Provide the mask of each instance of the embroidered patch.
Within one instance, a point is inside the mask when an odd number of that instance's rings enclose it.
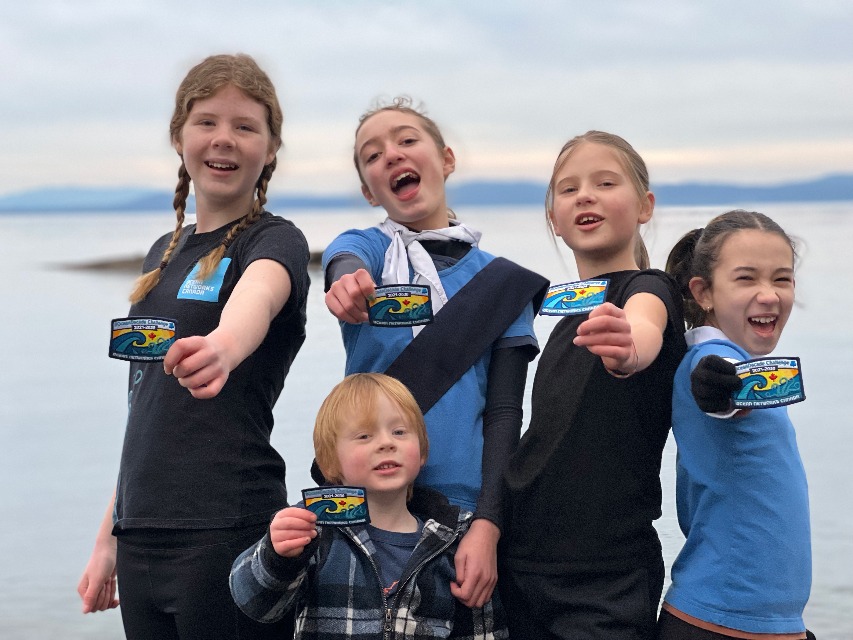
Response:
[[[373,301],[368,301],[368,311],[369,323],[374,326],[393,327],[404,327],[422,325],[432,322],[433,316],[429,286],[399,284],[376,287]]]
[[[182,299],[197,300],[209,302],[218,302],[220,292],[228,266],[229,266],[232,258],[223,258],[219,263],[213,273],[205,281],[200,281],[196,279],[200,267],[197,263],[188,275],[178,292],[177,299]]]
[[[148,362],[164,360],[166,353],[175,340],[176,325],[174,320],[163,318],[128,317],[111,320],[111,336],[108,357],[130,361]]]
[[[742,388],[733,394],[733,403],[735,408],[765,408],[782,406],[803,401],[805,397],[799,358],[762,358],[745,361],[736,364],[737,375],[742,379]]]
[[[606,301],[606,294],[609,283],[609,279],[587,280],[561,284],[550,286],[538,314],[542,315],[563,316],[587,313]]]
[[[361,487],[339,486],[331,486],[302,490],[304,505],[317,516],[317,525],[347,526],[359,524],[365,524],[370,522],[365,489]]]

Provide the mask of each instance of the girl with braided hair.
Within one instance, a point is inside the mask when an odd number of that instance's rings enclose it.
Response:
[[[308,250],[303,234],[291,223],[264,210],[268,182],[276,166],[283,116],[271,81],[250,56],[217,55],[204,60],[190,71],[178,89],[170,130],[172,144],[182,161],[174,201],[177,218],[175,231],[160,238],[151,248],[131,297],[130,316],[174,318],[177,338],[162,362],[131,362],[129,385],[129,413],[117,487],[98,534],[94,550],[78,586],[84,613],[117,607],[116,584],[120,579],[122,619],[128,638],[281,638],[288,626],[255,624],[236,608],[228,590],[228,576],[233,558],[265,533],[271,515],[287,505],[284,461],[271,445],[272,411],[290,366],[304,339]],[[197,223],[184,226],[184,214],[191,181],[194,187]]]

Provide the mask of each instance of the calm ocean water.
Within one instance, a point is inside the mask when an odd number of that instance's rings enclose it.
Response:
[[[0,638],[123,638],[118,611],[83,616],[75,589],[116,478],[124,425],[127,365],[106,357],[109,319],[126,314],[131,273],[64,269],[64,265],[143,254],[155,238],[173,227],[170,214],[0,215],[2,286],[0,325],[6,338],[0,341],[0,561]],[[790,408],[809,480],[812,514],[814,569],[812,596],[806,612],[807,623],[821,640],[853,639],[853,488],[851,422],[841,387],[853,353],[853,314],[851,242],[853,235],[853,202],[838,203],[754,205],[804,242],[797,277],[798,302],[776,354],[801,357],[808,400]],[[312,485],[307,469],[312,456],[311,431],[315,414],[326,392],[342,377],[344,356],[336,323],[323,306],[321,273],[315,270],[309,305],[308,339],[293,366],[277,406],[273,442],[287,462],[290,494]],[[558,282],[577,278],[571,256],[554,248],[545,229],[541,208],[470,208],[459,212],[465,222],[484,232],[482,248],[514,260]],[[721,207],[659,208],[646,236],[654,266],[660,266],[677,237],[723,211]],[[304,231],[313,249],[322,249],[340,230],[376,224],[376,212],[365,207],[348,211],[299,211],[284,213]],[[673,511],[674,449],[670,441],[663,457],[664,515],[658,525],[669,565],[683,542]],[[536,329],[543,345],[554,323],[551,318],[539,318]]]

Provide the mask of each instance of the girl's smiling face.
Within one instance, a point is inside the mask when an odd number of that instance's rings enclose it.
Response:
[[[420,118],[413,114],[391,109],[376,113],[363,122],[357,133],[355,145],[357,162],[364,182],[362,192],[371,205],[383,207],[391,219],[416,231],[448,227],[445,180],[455,168],[455,159],[451,148],[440,149],[433,138],[427,133]]]
[[[272,161],[275,155],[275,148],[268,124],[266,107],[229,83],[209,97],[195,101],[178,138],[172,142],[176,150],[181,156],[194,185],[199,213],[230,211],[236,218],[245,215],[251,209],[256,184],[264,166]]]
[[[776,233],[753,229],[744,229],[731,234],[722,244],[710,283],[699,277],[691,279],[690,288],[696,301],[706,310],[710,308],[707,324],[718,328],[731,340],[743,348],[753,357],[766,355],[775,348],[791,312],[794,299],[794,286],[793,251],[787,240]]]
[[[587,272],[581,277],[587,277],[608,271],[638,268],[634,259],[634,245],[638,227],[651,219],[655,197],[648,191],[641,197],[626,170],[618,152],[609,146],[593,142],[583,142],[574,148],[554,177],[553,198],[550,219],[555,235],[560,236],[575,255],[579,270]]]

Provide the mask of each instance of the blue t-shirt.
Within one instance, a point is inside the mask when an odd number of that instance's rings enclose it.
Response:
[[[399,581],[408,562],[423,533],[424,523],[421,519],[416,517],[417,523],[417,531],[409,533],[403,533],[393,532],[367,525],[368,533],[376,551],[374,561],[378,566],[381,577],[383,592],[386,598],[391,598],[397,592]]]
[[[808,493],[806,477],[786,407],[751,410],[749,414],[724,420],[701,412],[690,392],[690,373],[701,358],[711,354],[740,361],[751,359],[748,353],[730,341],[717,329],[703,327],[687,332],[689,349],[676,373],[673,397],[673,433],[678,447],[676,500],[678,519],[686,541],[671,570],[672,584],[664,600],[680,611],[704,621],[751,633],[793,633],[805,630],[802,615],[811,587],[811,555]]]
[[[473,512],[476,508],[482,477],[483,435],[482,416],[485,404],[491,350],[487,350],[479,359],[427,413],[425,418],[430,444],[429,458],[415,482],[443,492],[451,502]],[[384,372],[414,337],[410,327],[394,328],[340,322],[346,354],[346,374],[361,372]],[[341,254],[353,254],[364,262],[375,282],[380,284],[385,254],[391,240],[376,227],[363,230],[350,230],[338,236],[326,250],[323,257],[324,270],[334,256]],[[455,264],[437,272],[449,299],[495,257],[473,246],[470,251]],[[499,340],[522,337],[531,344],[536,345],[533,327],[534,312],[531,304],[506,330]]]

